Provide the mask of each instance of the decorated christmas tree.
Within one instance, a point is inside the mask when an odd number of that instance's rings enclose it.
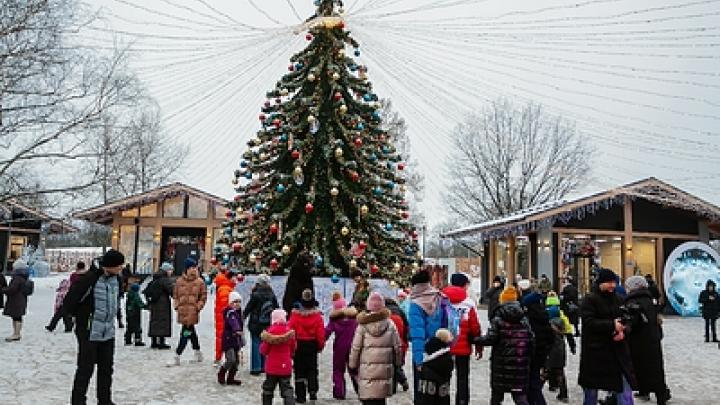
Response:
[[[342,2],[338,0],[315,0],[317,11],[303,26],[309,45],[291,58],[288,71],[269,92],[259,115],[261,128],[249,143],[233,179],[237,194],[229,207],[224,239],[216,249],[217,257],[249,272],[270,272],[279,274],[290,267],[300,255],[312,255],[316,274],[336,277],[349,275],[355,269],[406,284],[413,267],[417,266],[417,232],[409,222],[408,204],[405,200],[404,163],[382,121],[382,106],[367,77],[367,68],[353,59],[360,56],[359,44],[351,37],[342,18]]]

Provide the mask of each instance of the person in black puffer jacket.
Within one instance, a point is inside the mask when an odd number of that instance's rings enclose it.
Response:
[[[244,312],[244,318],[248,320],[248,329],[251,335],[251,375],[258,375],[264,371],[264,356],[260,354],[261,334],[271,323],[271,312],[279,307],[276,297],[269,283],[271,278],[267,275],[263,274],[258,277],[249,301]]]
[[[495,316],[490,322],[490,326],[486,335],[475,338],[472,343],[487,346],[492,346],[491,357],[491,405],[501,405],[505,393],[510,392],[515,404],[528,405],[527,394],[531,352],[533,337],[530,325],[521,306],[517,301],[517,292],[514,287],[508,286],[499,297],[500,304],[495,311]]]
[[[159,270],[153,274],[152,280],[148,285],[143,292],[146,298],[150,312],[148,332],[148,336],[151,337],[151,348],[163,350],[167,350],[171,348],[164,339],[171,337],[172,333],[172,304],[171,300],[174,289],[174,283],[171,277],[174,271],[172,264],[166,262],[161,265]]]
[[[580,337],[579,318],[579,295],[578,290],[572,277],[568,276],[567,283],[563,288],[560,294],[561,305],[561,309],[567,316],[570,322],[574,327],[575,337]]]
[[[28,296],[26,295],[25,286],[29,278],[29,273],[28,266],[25,261],[18,259],[13,263],[13,272],[11,280],[8,286],[0,290],[0,295],[4,294],[8,297],[3,312],[3,314],[11,318],[13,327],[13,334],[4,340],[8,342],[19,341],[21,338],[21,333],[23,321],[23,317],[26,313],[28,301]]]
[[[626,333],[633,365],[638,384],[639,397],[649,400],[649,393],[655,393],[658,405],[665,405],[669,397],[669,390],[666,384],[661,341],[662,337],[661,321],[658,314],[654,296],[645,278],[640,276],[631,276],[624,282],[628,293],[624,306],[626,314]]]
[[[701,292],[699,296],[699,303],[702,304],[702,316],[705,320],[705,342],[710,342],[710,332],[712,332],[712,342],[718,342],[716,330],[716,322],[720,313],[720,297],[717,292],[715,282],[711,280],[707,280],[706,285],[706,289]]]
[[[522,305],[524,308],[534,336],[534,344],[531,358],[529,379],[528,396],[528,401],[530,405],[545,405],[546,403],[542,391],[544,383],[541,373],[545,367],[549,353],[552,348],[555,341],[554,333],[550,325],[549,315],[545,309],[543,296],[539,293],[535,292],[531,292],[522,297]]]

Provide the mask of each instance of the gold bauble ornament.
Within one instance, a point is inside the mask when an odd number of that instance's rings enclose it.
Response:
[[[281,96],[287,96],[289,93],[288,89],[284,88],[280,91]]]
[[[314,115],[310,115],[307,117],[307,121],[310,123],[312,123],[316,121],[316,117]]]
[[[392,288],[397,288],[398,284],[393,280],[394,281],[390,281],[390,283],[389,283]]]
[[[344,227],[341,229],[341,233],[343,236],[347,236],[350,232],[350,231],[348,227]]]
[[[367,205],[362,205],[360,209],[361,214],[363,215],[367,215],[369,211],[369,209]]]
[[[350,268],[354,268],[353,269],[357,267],[357,261],[354,259],[352,259],[349,263]]]
[[[289,245],[284,245],[281,250],[284,255],[288,255],[290,253],[291,249]]]
[[[343,152],[342,148],[338,147],[339,148],[336,148],[334,153],[336,158],[339,158],[343,156]]]
[[[240,206],[236,208],[236,212],[239,216],[240,214],[240,218],[244,218],[244,212],[243,207],[240,207]]]
[[[339,191],[338,188],[334,187],[330,190],[330,194],[334,197],[337,197],[339,195]]]
[[[405,185],[401,185],[400,187],[400,191],[403,193],[405,193],[407,189]]]
[[[312,82],[315,81],[316,78],[314,74],[310,73],[307,77],[308,81]]]
[[[255,262],[257,260],[257,256],[254,254],[250,254],[249,257],[249,261],[251,262]]]
[[[335,81],[339,80],[340,78],[340,74],[336,72],[335,71],[332,75],[332,79]]]
[[[297,166],[293,171],[293,175],[296,176],[301,176],[303,174],[302,169],[300,166]]]
[[[413,267],[414,270],[418,270],[419,268],[419,264],[416,262],[414,262],[412,267]]]
[[[401,266],[400,263],[396,262],[393,266],[393,270],[397,272],[401,270]]]
[[[268,156],[267,154],[263,152],[263,153],[260,154],[260,160],[264,161],[265,160],[269,157]]]
[[[343,114],[347,113],[348,107],[344,104],[339,107],[339,111],[342,115]]]
[[[338,52],[338,56],[340,57],[344,57],[345,55],[345,51],[344,49],[340,49]]]
[[[261,144],[262,142],[260,138],[258,137],[257,137],[253,139],[253,141],[256,146]]]

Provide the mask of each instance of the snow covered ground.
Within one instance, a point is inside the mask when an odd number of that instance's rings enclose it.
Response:
[[[241,387],[219,386],[215,380],[215,370],[212,365],[214,334],[211,300],[203,312],[199,329],[201,344],[206,360],[203,364],[190,364],[191,350],[185,352],[182,366],[178,368],[164,367],[172,352],[122,346],[122,330],[118,330],[116,341],[115,368],[113,391],[116,404],[213,404],[249,401],[259,403],[261,394],[260,385],[264,377],[249,376],[247,363],[239,375],[243,382]],[[51,316],[55,287],[63,276],[55,275],[45,279],[36,279],[36,293],[30,297],[29,312],[25,322],[22,342],[8,343],[0,339],[0,404],[68,404],[76,357],[75,335],[62,333],[62,322],[55,333],[48,333],[43,329]],[[720,352],[717,345],[702,343],[703,324],[701,319],[666,319],[665,355],[667,379],[673,394],[672,404],[720,404],[720,393],[717,370],[720,363]],[[487,359],[472,362],[471,387],[471,404],[484,404],[489,402],[489,365]],[[332,399],[331,368],[331,342],[321,356],[319,404],[338,403]],[[576,383],[578,356],[570,356],[570,364],[566,371],[570,387],[570,403],[581,404],[581,392]],[[0,316],[0,338],[11,333],[11,319]],[[401,393],[392,398],[391,404],[412,404],[410,393]],[[554,393],[547,393],[548,404],[556,403]],[[90,403],[94,403],[94,385],[90,386]],[[347,400],[347,404],[359,404],[358,400]],[[177,342],[177,329],[170,343]],[[275,403],[282,403],[276,396]],[[504,403],[511,403],[508,397]]]

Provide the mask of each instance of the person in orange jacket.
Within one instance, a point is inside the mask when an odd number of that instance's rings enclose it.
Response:
[[[226,267],[222,267],[214,280],[215,288],[216,289],[214,313],[215,317],[215,363],[219,364],[222,358],[223,353],[222,346],[222,337],[224,326],[224,320],[223,311],[229,304],[229,296],[235,287],[235,280]]]

